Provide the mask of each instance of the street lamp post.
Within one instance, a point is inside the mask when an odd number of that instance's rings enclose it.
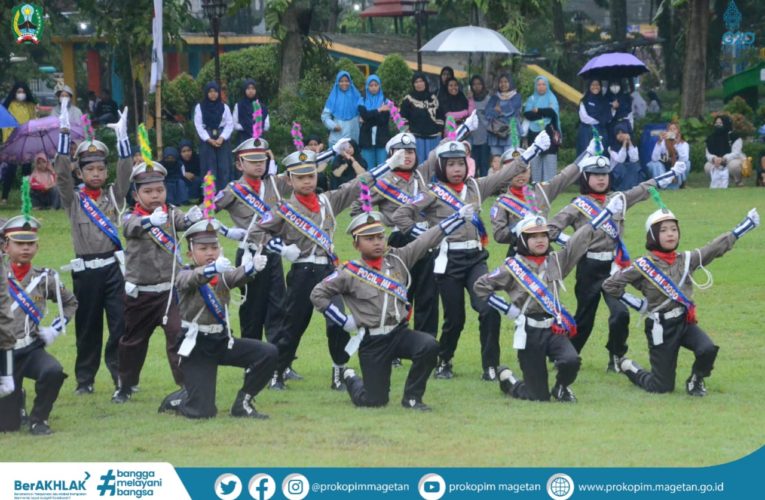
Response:
[[[426,15],[425,8],[427,4],[427,0],[416,0],[414,4],[414,14],[416,25],[417,60],[418,71],[422,72],[422,58],[420,50],[421,46],[421,34],[422,20]]]
[[[221,84],[220,72],[219,45],[220,19],[225,15],[228,7],[228,0],[202,0],[202,8],[205,15],[210,21],[211,27],[213,33],[214,49],[215,73],[215,79],[218,84]]]

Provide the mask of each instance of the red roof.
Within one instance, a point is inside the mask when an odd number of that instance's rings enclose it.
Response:
[[[415,12],[415,4],[418,3],[418,0],[375,0],[373,5],[360,13],[360,17],[397,17],[414,16]],[[427,14],[435,14],[438,12],[431,10],[427,10]],[[427,5],[426,1],[419,0],[419,3]]]

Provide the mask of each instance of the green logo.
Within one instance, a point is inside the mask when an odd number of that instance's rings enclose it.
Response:
[[[12,14],[12,29],[17,37],[16,44],[30,43],[35,44],[39,44],[39,39],[42,35],[44,26],[43,9],[39,6],[27,3],[13,7]]]

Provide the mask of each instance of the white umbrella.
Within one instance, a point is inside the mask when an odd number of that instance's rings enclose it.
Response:
[[[440,33],[425,44],[419,51],[426,52],[460,52],[522,54],[519,50],[501,34],[491,29],[474,26],[464,26],[446,30]]]

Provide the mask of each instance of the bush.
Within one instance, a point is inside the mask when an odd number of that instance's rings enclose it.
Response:
[[[522,66],[518,73],[513,76],[516,86],[517,91],[518,91],[523,99],[524,106],[527,97],[534,93],[534,80],[538,75],[527,67],[526,66]]]
[[[413,72],[408,66],[403,58],[397,54],[389,54],[383,61],[377,69],[376,74],[380,77],[385,96],[396,103],[401,103],[402,99],[409,91],[411,87],[411,80]]]
[[[754,117],[754,113],[752,109],[742,97],[738,96],[734,96],[723,108],[723,111],[730,115],[740,114],[747,118],[748,120],[752,120]]]
[[[690,155],[691,167],[692,171],[697,172],[703,172],[703,169],[706,162],[706,146],[705,142],[701,141],[690,143]]]
[[[225,53],[220,56],[220,65],[221,79],[226,85],[228,102],[232,105],[242,97],[242,83],[245,78],[254,78],[258,85],[258,96],[267,102],[278,94],[279,80],[279,62],[278,47],[274,45],[265,45]],[[196,79],[200,92],[197,97],[197,101],[201,96],[201,89],[209,82],[215,79],[214,59],[203,66]]]
[[[568,148],[560,148],[557,153],[558,159],[558,166],[566,166],[574,162],[576,158],[576,150],[572,146]]]
[[[561,109],[560,118],[561,130],[563,137],[563,147],[568,148],[575,148],[576,143],[579,120],[578,112],[569,110],[564,108],[565,109]]]
[[[335,64],[337,72],[346,71],[350,74],[354,85],[361,92],[363,92],[365,83],[365,78],[363,74],[353,61],[347,58],[339,58]],[[332,83],[334,83],[334,79],[333,77]]]
[[[200,93],[199,86],[196,80],[187,73],[182,73],[169,83],[163,85],[162,90],[163,108],[171,114],[177,117],[182,117],[185,119],[189,119],[196,104],[200,99]]]

